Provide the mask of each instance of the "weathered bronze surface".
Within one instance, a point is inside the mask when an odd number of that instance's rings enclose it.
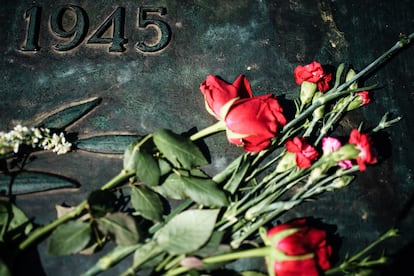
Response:
[[[34,122],[35,116],[52,111],[57,108],[95,97],[101,98],[101,104],[69,129],[72,133],[84,138],[96,135],[117,134],[142,135],[160,128],[168,128],[180,133],[212,125],[214,119],[204,110],[204,103],[198,87],[208,74],[218,75],[231,82],[240,74],[245,74],[251,83],[254,94],[275,93],[283,101],[293,99],[297,90],[293,77],[294,66],[317,60],[323,64],[335,66],[342,62],[350,63],[356,69],[361,69],[397,41],[399,34],[414,32],[414,2],[410,0],[392,1],[387,0],[365,1],[354,0],[274,1],[248,0],[124,1],[27,1],[3,0],[0,10],[0,79],[0,130],[7,130],[19,122],[26,124]],[[414,160],[414,132],[412,107],[414,103],[414,51],[412,47],[401,52],[372,74],[366,83],[380,83],[383,87],[374,94],[374,105],[354,112],[341,127],[346,132],[364,119],[367,127],[374,126],[386,111],[404,117],[401,122],[375,138],[379,147],[379,164],[368,168],[350,187],[324,196],[315,203],[307,203],[287,214],[286,219],[296,216],[313,216],[337,227],[343,239],[342,252],[353,252],[392,226],[401,227],[401,237],[390,242],[390,252],[399,256],[400,263],[393,265],[395,275],[409,265],[408,258],[414,248],[414,218],[413,213],[414,191],[413,170]],[[55,218],[55,204],[75,205],[121,169],[122,161],[119,155],[103,155],[80,150],[60,157],[50,153],[39,154],[26,165],[26,169],[54,173],[79,182],[80,188],[53,191],[17,196],[14,201],[37,223],[44,224]],[[21,275],[80,275],[103,254],[86,257],[49,257],[46,252],[46,243],[41,243],[21,268]],[[213,174],[240,153],[241,149],[228,144],[224,135],[217,135],[206,139],[212,163],[208,170]],[[116,275],[124,270],[116,267],[105,275]],[[258,265],[245,262],[240,267]]]

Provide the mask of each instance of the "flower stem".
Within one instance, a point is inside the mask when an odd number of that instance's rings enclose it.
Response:
[[[401,49],[411,43],[412,39],[414,39],[414,33],[411,33],[410,35],[403,37],[389,49],[353,77],[346,82],[339,86],[331,92],[329,91],[333,97],[329,97],[329,100],[339,97],[342,93],[341,92],[352,84],[360,78],[376,68],[380,65],[387,61],[387,60]],[[302,112],[299,116],[294,119],[284,126],[282,133],[286,132],[293,126],[297,123],[302,120],[310,113],[325,102],[319,101],[313,104]]]
[[[220,131],[224,131],[226,129],[226,125],[224,121],[220,120],[214,124],[199,131],[191,136],[190,135],[190,140],[194,141],[205,137]]]
[[[368,258],[364,258],[362,261],[358,262],[358,259],[364,256],[369,251],[380,243],[389,238],[394,237],[398,235],[398,229],[392,228],[382,235],[376,240],[367,246],[359,252],[349,259],[346,260],[338,266],[330,269],[324,273],[325,275],[329,275],[344,271],[349,271],[349,267],[355,267],[357,261],[357,267],[369,266],[375,264],[384,264],[386,260],[385,256],[378,259],[369,263]]]
[[[20,250],[24,250],[37,240],[53,230],[60,225],[69,220],[76,217],[81,214],[87,204],[87,200],[84,200],[74,209],[70,212],[48,224],[36,230],[21,243],[20,242],[19,248]]]
[[[246,250],[229,253],[205,258],[201,261],[205,264],[208,264],[217,263],[236,260],[244,258],[263,257],[269,256],[272,249],[272,248],[267,246],[265,247],[257,248]],[[179,275],[190,270],[192,268],[186,267],[180,267],[173,270],[168,271],[165,275],[166,275],[170,276]]]
[[[19,246],[20,251],[25,249],[42,237],[55,229],[55,228],[71,219],[72,219],[78,216],[83,212],[87,205],[87,200],[84,200],[71,211],[60,217],[48,224],[44,226],[37,229],[24,240]],[[118,175],[113,178],[100,188],[101,190],[105,190],[112,187],[121,181],[129,177],[136,172],[129,172],[122,170]]]

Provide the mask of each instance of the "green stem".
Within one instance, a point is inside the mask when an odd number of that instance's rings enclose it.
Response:
[[[226,130],[226,125],[224,121],[219,120],[219,121],[214,124],[199,131],[191,136],[190,135],[190,140],[194,141],[205,137],[215,133],[218,132]]]
[[[236,260],[244,258],[263,257],[270,256],[272,248],[270,247],[260,247],[262,248],[257,248],[246,250],[235,252],[219,255],[205,258],[201,261],[205,264],[208,264],[224,262]],[[179,275],[192,269],[188,267],[180,267],[173,270],[168,271],[165,275],[171,276],[178,275]]]
[[[87,204],[86,200],[82,201],[77,207],[70,212],[62,216],[50,223],[42,227],[37,229],[21,243],[20,242],[19,248],[20,250],[24,250],[37,240],[56,228],[58,226],[71,219],[76,217],[81,214]]]
[[[142,245],[139,244],[135,244],[137,245],[127,246],[119,246],[113,249],[111,252],[104,256],[99,259],[97,263],[86,272],[81,275],[83,276],[91,276],[99,274],[99,273],[107,270],[111,267],[120,262],[120,261],[128,256],[134,252]]]
[[[353,77],[332,91],[333,98],[339,97],[341,93],[339,93],[348,87],[357,80],[383,63],[396,53],[402,48],[410,43],[413,38],[414,40],[414,33],[412,33],[405,37],[400,39],[397,43],[367,66]],[[302,114],[291,121],[283,127],[282,133],[284,133],[297,123],[305,118],[310,113],[318,107],[324,103],[317,101],[317,103],[312,105],[305,110],[304,110]]]
[[[379,258],[378,260],[370,261],[366,258],[356,264],[359,258],[363,257],[369,251],[380,243],[389,238],[394,237],[398,235],[398,229],[392,228],[382,235],[376,240],[356,254],[351,258],[346,260],[338,266],[325,271],[325,275],[329,275],[341,272],[348,271],[350,266],[355,267],[355,263],[357,267],[368,267],[374,265],[383,264],[386,262],[386,258],[384,257]]]
[[[363,249],[352,257],[353,258],[350,258],[348,262],[352,262],[356,260],[364,255],[374,247],[388,238],[393,237],[397,235],[397,230],[393,228],[392,228],[382,235],[376,240]]]
[[[22,250],[26,249],[28,247],[42,237],[52,231],[57,227],[62,224],[72,219],[77,217],[83,212],[87,205],[87,200],[84,200],[71,211],[62,216],[58,218],[52,222],[44,226],[37,229],[31,234],[19,245],[19,249]],[[121,181],[129,177],[136,172],[129,172],[122,170],[118,175],[113,178],[101,187],[101,190],[105,190],[110,188],[117,184]]]

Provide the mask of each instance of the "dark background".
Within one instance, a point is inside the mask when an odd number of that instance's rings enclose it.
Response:
[[[84,8],[89,17],[89,35],[117,7],[125,7],[125,34],[129,40],[125,52],[118,54],[109,53],[106,45],[90,47],[84,43],[74,50],[66,53],[57,53],[50,47],[58,41],[50,33],[47,21],[50,12],[69,1],[15,1],[2,0],[0,10],[0,79],[0,129],[7,130],[19,122],[30,124],[34,116],[73,102],[97,96],[102,98],[102,103],[90,114],[69,129],[80,137],[111,133],[125,133],[144,134],[162,127],[182,132],[211,125],[215,120],[204,110],[204,103],[198,87],[208,74],[215,74],[231,82],[240,74],[247,75],[255,95],[274,93],[287,101],[295,98],[299,90],[292,77],[295,66],[316,60],[327,66],[335,67],[342,62],[349,63],[358,71],[393,45],[402,33],[408,34],[414,31],[414,2],[409,0],[393,1],[324,0],[306,1],[224,1],[220,0],[200,1],[70,1]],[[365,84],[377,83],[384,86],[373,95],[373,103],[350,114],[342,123],[339,130],[345,132],[364,121],[364,127],[374,127],[385,112],[404,117],[401,122],[375,137],[379,155],[379,163],[358,176],[351,186],[331,194],[325,194],[316,201],[307,203],[281,217],[280,221],[299,216],[311,216],[337,227],[337,232],[342,238],[341,255],[354,252],[393,226],[399,227],[401,236],[386,243],[388,252],[397,260],[390,269],[396,276],[405,268],[410,268],[409,257],[413,249],[413,205],[414,201],[413,164],[413,152],[414,54],[412,46],[393,57],[365,80]],[[112,177],[122,168],[121,156],[106,156],[78,151],[58,157],[49,153],[38,154],[35,160],[27,165],[27,169],[57,173],[78,181],[82,186],[77,190],[56,191],[17,196],[14,202],[39,224],[47,223],[55,217],[55,204],[76,205],[90,192]],[[167,7],[167,15],[161,18],[170,25],[172,36],[169,45],[161,52],[146,54],[135,51],[132,46],[143,35],[153,36],[150,29],[136,30],[137,9],[144,5]],[[46,242],[37,247],[37,261],[31,254],[21,267],[22,274],[41,275],[79,275],[92,265],[103,252],[91,257],[83,256],[51,257],[46,255]],[[23,14],[32,5],[41,5],[43,14],[40,37],[40,51],[34,54],[22,53],[19,49],[24,39],[26,25]],[[206,139],[213,163],[206,168],[212,175],[243,151],[228,144],[224,135],[217,135]],[[122,272],[124,268],[116,267],[106,274],[111,275]],[[238,264],[239,268],[257,265],[248,262]],[[26,265],[33,262],[34,269]]]

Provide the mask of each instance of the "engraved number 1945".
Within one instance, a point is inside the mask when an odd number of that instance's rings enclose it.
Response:
[[[88,16],[84,9],[78,6],[72,5],[68,5],[60,7],[51,13],[49,23],[51,32],[58,38],[62,39],[63,43],[58,43],[52,46],[56,51],[61,52],[68,51],[75,48],[81,44],[87,35],[88,29]],[[126,50],[124,46],[128,41],[125,37],[124,31],[125,23],[125,8],[121,7],[117,7],[99,27],[92,34],[86,43],[89,44],[109,44],[109,52],[122,52]],[[165,21],[158,19],[148,18],[148,14],[156,14],[160,17],[166,15],[166,8],[160,7],[139,7],[137,27],[141,30],[151,26],[156,28],[158,33],[158,38],[156,42],[150,44],[145,41],[140,41],[135,44],[135,48],[139,51],[144,52],[153,52],[160,51],[168,45],[171,37],[171,32],[169,26]],[[26,38],[21,48],[22,51],[29,52],[34,52],[40,50],[39,43],[40,24],[42,8],[34,5],[26,11],[25,16],[27,21]],[[67,26],[64,25],[64,17],[65,13],[70,13],[73,22]]]

